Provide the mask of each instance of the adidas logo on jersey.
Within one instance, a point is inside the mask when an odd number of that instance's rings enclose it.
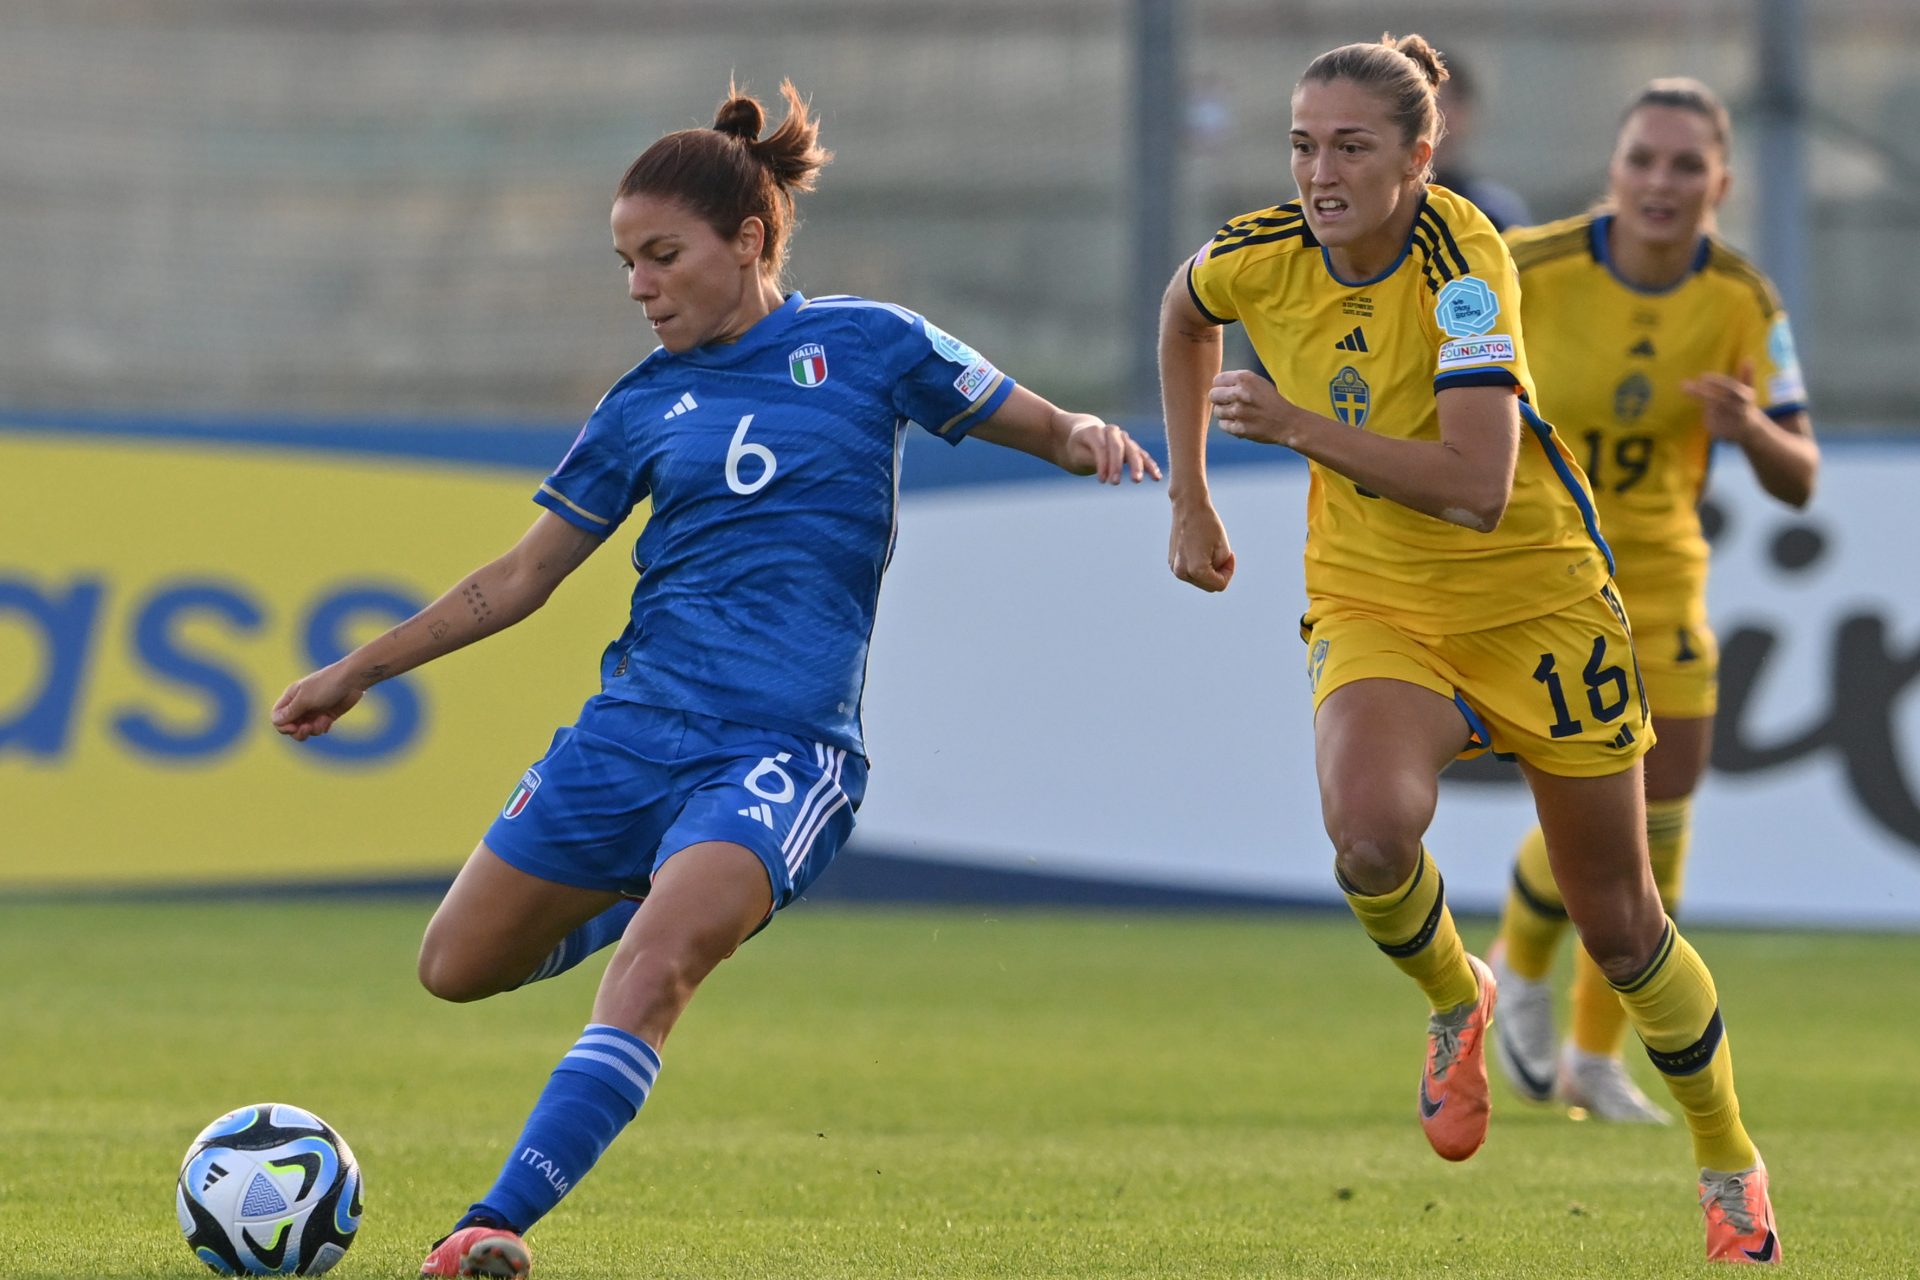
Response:
[[[679,399],[663,416],[663,420],[668,420],[699,407],[691,392],[685,392]]]
[[[1356,326],[1347,336],[1335,344],[1336,349],[1366,353],[1369,350],[1361,326]]]
[[[762,823],[770,829],[774,827],[771,808],[768,804],[757,804],[736,811],[741,816],[745,816]]]
[[[1633,745],[1636,739],[1629,727],[1623,726],[1620,732],[1609,745],[1616,749],[1624,749]]]

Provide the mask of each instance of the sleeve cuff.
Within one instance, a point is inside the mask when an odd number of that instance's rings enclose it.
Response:
[[[1016,385],[1014,379],[1002,373],[998,382],[990,392],[934,434],[952,445],[957,445],[975,427],[992,417],[1011,395]]]
[[[1447,389],[1478,386],[1519,386],[1519,379],[1509,370],[1502,367],[1489,367],[1448,373],[1437,376],[1434,380],[1433,387],[1436,393]]]
[[[615,522],[593,514],[578,506],[547,484],[543,484],[532,497],[535,502],[590,535],[604,539],[612,532]]]
[[[1222,318],[1214,314],[1199,297],[1193,281],[1193,271],[1194,263],[1191,259],[1186,268],[1185,279],[1190,297],[1196,308],[1205,319],[1213,324],[1223,326],[1232,322],[1228,319]]]

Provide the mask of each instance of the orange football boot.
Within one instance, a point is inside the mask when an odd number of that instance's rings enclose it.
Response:
[[[496,1280],[518,1280],[528,1274],[531,1261],[530,1253],[523,1239],[510,1229],[485,1226],[473,1226],[457,1230],[437,1243],[423,1262],[419,1274],[423,1277],[490,1277]]]
[[[1768,1193],[1768,1174],[1763,1160],[1752,1168],[1731,1174],[1703,1168],[1700,1178],[1700,1200],[1705,1216],[1707,1260],[1743,1264],[1778,1264],[1782,1255]]]
[[[1498,983],[1485,963],[1470,954],[1466,958],[1480,984],[1476,1001],[1454,1010],[1433,1013],[1429,1020],[1427,1056],[1419,1088],[1418,1105],[1421,1124],[1430,1145],[1442,1158],[1459,1162],[1472,1156],[1486,1140],[1491,1109],[1483,1042],[1494,1017]]]

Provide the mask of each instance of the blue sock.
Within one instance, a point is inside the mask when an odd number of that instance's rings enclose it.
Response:
[[[504,1226],[522,1234],[547,1213],[590,1170],[612,1140],[632,1120],[647,1097],[660,1068],[660,1057],[643,1041],[620,1028],[591,1023],[555,1068],[495,1184],[454,1228],[480,1224]]]
[[[572,931],[520,985],[524,986],[568,971],[596,952],[618,941],[641,903],[636,899],[627,899],[609,908]]]

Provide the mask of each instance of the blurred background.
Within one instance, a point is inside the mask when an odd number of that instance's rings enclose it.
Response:
[[[607,207],[623,167],[660,133],[708,123],[731,78],[771,102],[785,76],[810,97],[837,158],[803,205],[788,276],[805,293],[855,292],[921,309],[1056,402],[1117,417],[1158,441],[1151,338],[1159,296],[1175,266],[1229,216],[1291,197],[1284,145],[1291,87],[1312,55],[1337,44],[1419,29],[1471,77],[1446,164],[1503,187],[1543,222],[1597,200],[1622,105],[1650,77],[1694,74],[1721,92],[1736,120],[1735,184],[1721,230],[1775,278],[1791,309],[1829,466],[1804,520],[1756,498],[1742,467],[1719,467],[1715,616],[1745,662],[1701,809],[1694,900],[1707,915],[1920,926],[1920,713],[1902,699],[1919,672],[1920,594],[1902,555],[1920,439],[1920,9],[1908,0],[1461,0],[1250,3],[1239,0],[793,0],[38,0],[0,9],[0,812],[0,889],[247,881],[443,883],[557,724],[569,722],[623,616],[632,570],[606,553],[536,619],[474,652],[381,687],[335,736],[295,750],[265,723],[276,691],[419,607],[532,521],[527,496],[606,388],[652,346],[608,240]],[[999,451],[913,446],[901,543],[874,652],[867,711],[877,770],[855,851],[822,887],[1025,893],[1047,875],[1068,898],[1328,899],[1295,637],[1302,468],[1225,440],[1221,497],[1244,561],[1234,594],[1202,600],[1164,574],[1165,515],[1156,495],[1091,495],[982,462]],[[1517,786],[1479,779],[1441,806],[1450,890],[1466,906],[1498,902],[1509,849],[1529,820]],[[978,869],[1023,879],[984,890]]]
[[[811,97],[838,158],[804,208],[790,276],[805,293],[858,292],[926,310],[1056,399],[1115,414],[1145,411],[1153,304],[1176,262],[1230,215],[1289,196],[1284,147],[1290,88],[1311,56],[1338,43],[1417,28],[1471,71],[1478,99],[1464,155],[1476,173],[1513,189],[1540,221],[1573,214],[1598,197],[1621,104],[1650,77],[1684,71],[1713,84],[1733,109],[1738,147],[1724,234],[1755,255],[1788,296],[1822,431],[1910,426],[1920,383],[1920,67],[1920,8],[1904,0],[1434,0],[1414,6],[1365,0],[961,0],[935,7],[870,0],[618,2],[610,0],[15,0],[0,10],[0,406],[20,410],[576,421],[649,343],[625,296],[604,225],[612,185],[630,159],[663,131],[707,123],[731,76],[770,101],[784,75]]]

